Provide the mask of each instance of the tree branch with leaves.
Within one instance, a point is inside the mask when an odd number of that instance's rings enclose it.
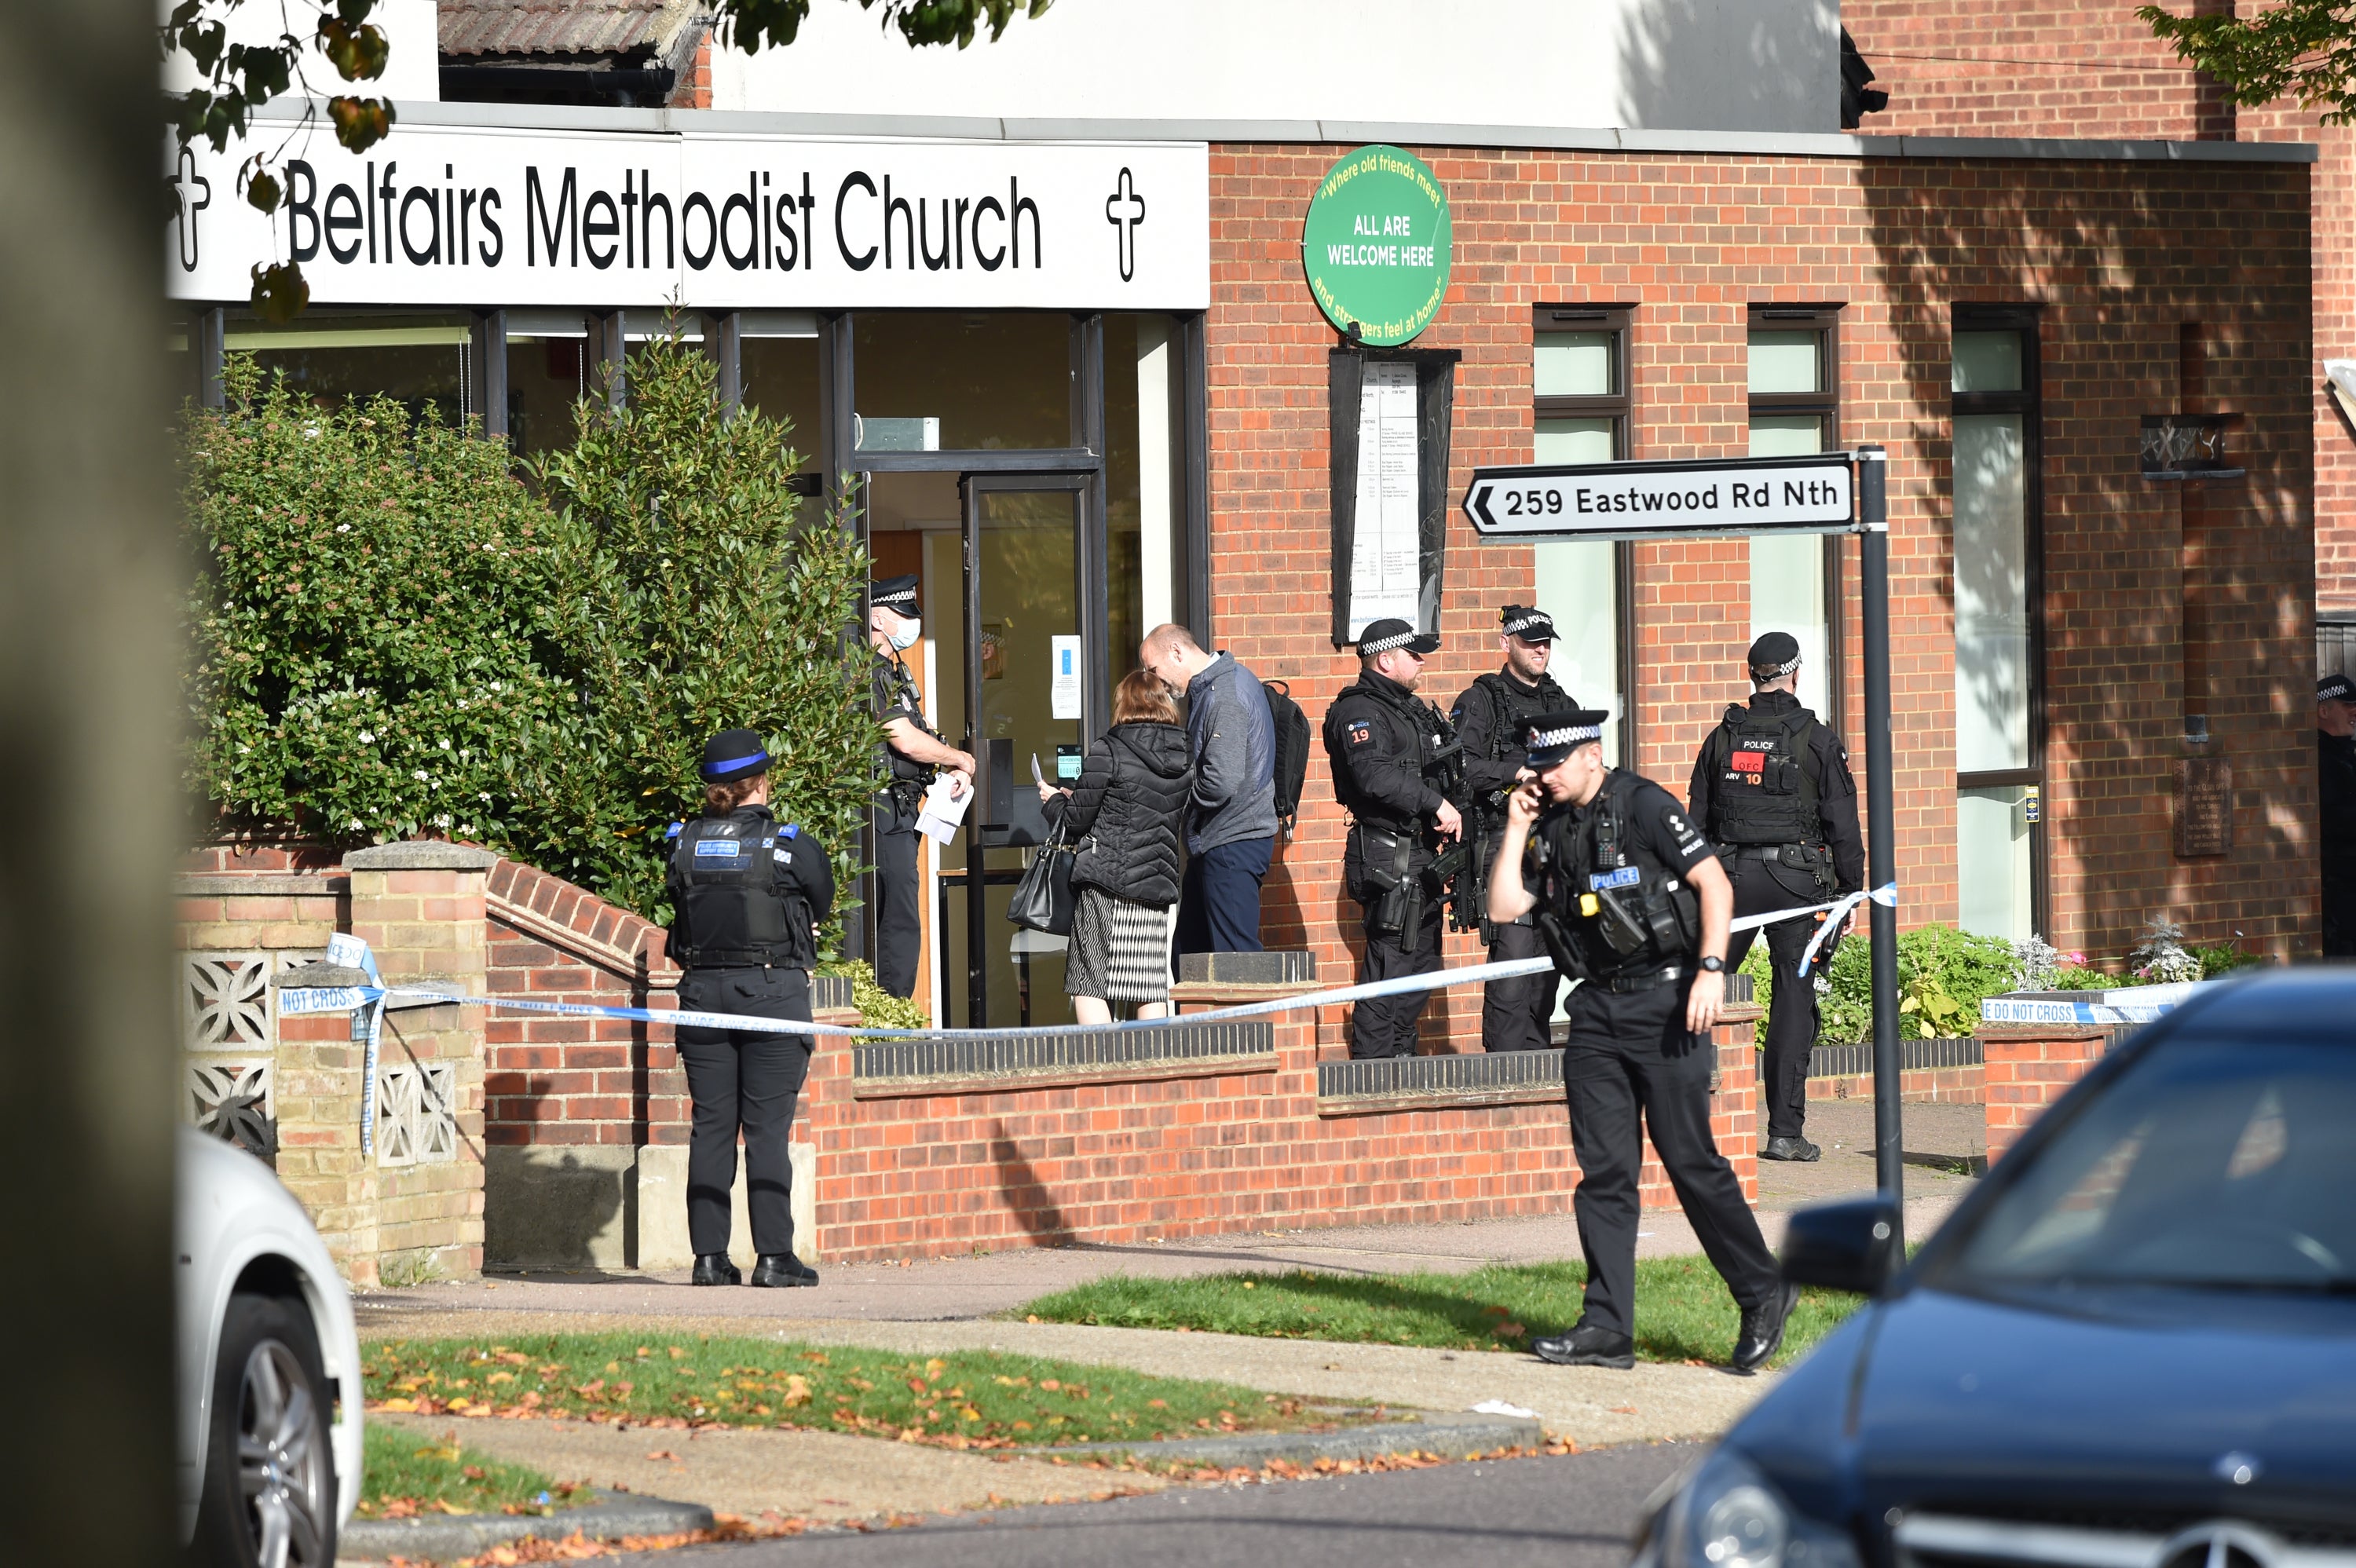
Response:
[[[273,168],[293,140],[316,123],[316,93],[305,69],[314,51],[347,83],[380,80],[390,55],[390,41],[371,19],[381,0],[277,0],[283,25],[274,38],[258,43],[231,43],[228,20],[247,0],[180,0],[159,30],[165,56],[185,55],[204,81],[176,100],[177,145],[185,151],[202,139],[218,154],[248,136],[254,114],[272,100],[299,89],[306,108],[300,123],[273,148],[253,151],[238,165],[237,190],[265,215],[278,211],[284,191]],[[913,48],[953,44],[966,48],[986,26],[989,41],[998,41],[1015,15],[1040,17],[1053,0],[857,0]],[[812,0],[717,0],[715,35],[748,53],[794,43]],[[395,123],[392,99],[338,93],[325,101],[338,144],[357,155],[383,139]],[[289,260],[253,266],[251,304],[265,320],[289,321],[307,305],[310,289],[298,263]]]
[[[2141,5],[2135,14],[2187,61],[2223,84],[2233,104],[2249,108],[2293,96],[2307,109],[2323,108],[2320,122],[2328,126],[2356,123],[2356,0],[2285,0],[2281,5],[2244,16],[2229,14],[2179,16],[2157,5]]]

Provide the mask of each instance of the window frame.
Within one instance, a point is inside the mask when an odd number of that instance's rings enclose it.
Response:
[[[2046,774],[2046,651],[2041,460],[2041,307],[2033,304],[1956,303],[1950,306],[1950,367],[1954,361],[1954,336],[1960,332],[2014,331],[2021,341],[2021,391],[2010,392],[1950,392],[1951,506],[1953,501],[1952,450],[1953,421],[1955,416],[2016,413],[2022,417],[2023,496],[2024,608],[2028,633],[2027,765],[2019,768],[1955,772],[1954,791],[2029,786],[2038,792],[2039,809],[2030,827],[2031,929],[2041,934],[2050,930],[2049,848]],[[1951,530],[1948,569],[1954,570]]]
[[[1762,414],[1812,413],[1821,418],[1820,451],[1842,450],[1840,320],[1846,304],[1753,303],[1749,306],[1745,323],[1746,450],[1750,422]],[[1748,390],[1748,356],[1751,333],[1759,330],[1813,330],[1818,333],[1818,390],[1812,393],[1760,393]],[[1827,719],[1837,731],[1846,728],[1848,694],[1846,675],[1845,534],[1829,534],[1823,552],[1824,594],[1826,606]]]
[[[1612,422],[1612,462],[1633,459],[1633,402],[1631,343],[1635,305],[1540,303],[1533,307],[1531,345],[1533,368],[1539,335],[1554,332],[1600,331],[1612,335],[1612,392],[1601,395],[1537,395],[1533,389],[1533,432],[1538,421],[1560,418],[1609,418]],[[1638,699],[1635,624],[1636,607],[1634,544],[1622,539],[1613,544],[1615,619],[1619,635],[1615,653],[1615,677],[1623,710],[1618,717],[1619,752],[1615,765],[1633,766],[1637,756]]]

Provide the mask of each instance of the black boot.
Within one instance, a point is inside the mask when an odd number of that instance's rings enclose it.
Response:
[[[1529,1348],[1542,1360],[1554,1364],[1572,1366],[1597,1366],[1622,1370],[1633,1368],[1634,1361],[1632,1338],[1581,1322],[1564,1336],[1536,1339]]]
[[[1742,1314],[1731,1365],[1736,1371],[1750,1375],[1770,1360],[1781,1347],[1789,1316],[1798,1298],[1798,1287],[1790,1284],[1778,1282],[1769,1301]]]
[[[804,1264],[791,1252],[759,1254],[752,1277],[752,1285],[764,1287],[791,1287],[814,1286],[819,1282],[817,1271]]]
[[[1769,1160],[1805,1163],[1817,1162],[1821,1157],[1821,1147],[1798,1136],[1771,1136],[1759,1151],[1759,1157]]]
[[[696,1257],[691,1280],[693,1285],[737,1285],[743,1283],[742,1275],[724,1252],[708,1254],[700,1254]]]

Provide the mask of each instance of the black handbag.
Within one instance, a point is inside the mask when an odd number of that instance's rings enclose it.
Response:
[[[1072,879],[1076,852],[1064,843],[1060,823],[1026,869],[1012,891],[1007,912],[1009,922],[1031,930],[1055,936],[1068,936],[1072,926],[1076,898]]]

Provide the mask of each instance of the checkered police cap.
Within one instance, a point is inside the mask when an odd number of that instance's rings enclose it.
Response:
[[[2319,678],[2317,688],[2317,699],[2319,703],[2334,700],[2346,701],[2356,701],[2356,684],[2343,674],[2334,674]]]

